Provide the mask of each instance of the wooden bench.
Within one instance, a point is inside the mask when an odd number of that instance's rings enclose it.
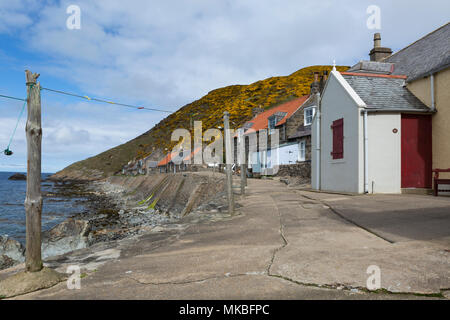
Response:
[[[434,187],[433,192],[434,196],[438,196],[438,193],[439,191],[444,192],[450,192],[450,189],[439,189],[439,185],[441,184],[445,184],[450,185],[450,179],[440,179],[439,177],[439,173],[444,172],[450,172],[450,168],[448,169],[435,169],[431,171],[434,172]]]

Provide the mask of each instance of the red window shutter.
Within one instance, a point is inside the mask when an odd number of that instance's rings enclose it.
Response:
[[[344,127],[344,119],[342,118],[334,121],[331,127],[333,131],[333,150],[331,153],[333,159],[343,159],[344,151],[343,131]]]

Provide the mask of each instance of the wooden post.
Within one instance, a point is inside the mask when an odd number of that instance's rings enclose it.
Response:
[[[230,216],[234,214],[234,198],[233,189],[232,182],[233,184],[232,177],[232,163],[233,161],[231,151],[232,153],[231,138],[229,128],[229,113],[225,111],[224,114],[224,127],[225,147],[226,157],[225,155],[226,169],[227,190],[228,200],[228,204]]]
[[[41,255],[41,221],[42,207],[41,184],[41,143],[42,139],[41,112],[40,83],[35,83],[39,75],[26,70],[27,100],[27,106],[28,116],[26,126],[27,152],[27,186],[25,203],[26,217],[26,270],[30,272],[36,272],[41,270],[43,266]]]
[[[246,177],[246,161],[245,140],[244,131],[241,127],[238,132],[238,139],[237,137],[238,145],[238,155],[240,166],[240,170],[241,182],[240,180],[241,195],[245,195],[245,188],[247,184]]]
[[[240,167],[240,172],[241,178],[240,185],[241,191],[241,195],[244,195],[245,193],[245,187],[246,183],[245,178],[246,174],[245,169],[245,164],[241,164]]]

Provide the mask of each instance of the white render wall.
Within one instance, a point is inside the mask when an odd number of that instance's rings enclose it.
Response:
[[[369,166],[369,193],[401,193],[401,115],[389,113],[368,113],[368,132]],[[393,133],[393,129],[397,129],[397,133]]]
[[[320,125],[319,121],[320,113],[316,109],[316,113],[313,119],[313,121],[311,127],[311,185],[312,189],[319,190],[320,190],[320,186],[317,180],[317,178],[320,174],[320,167],[318,164],[319,159],[316,157],[318,157],[317,153],[318,145],[318,137],[316,133],[318,128]]]
[[[299,157],[299,141],[298,143],[285,145],[279,147],[278,149],[279,165],[285,165],[294,164],[298,161]]]
[[[255,172],[262,172],[260,171],[266,168],[271,169],[278,163],[278,165],[286,165],[293,164],[297,163],[299,156],[299,142],[295,143],[291,143],[282,145],[275,149],[270,149],[265,152],[253,152],[251,155],[252,167]]]
[[[360,114],[360,109],[354,98],[341,84],[333,72],[332,72],[327,82],[321,102],[321,190],[344,192],[351,192],[360,193],[364,192],[363,141],[363,118]],[[344,159],[333,160],[331,154],[332,150],[333,138],[331,126],[334,121],[344,117]]]

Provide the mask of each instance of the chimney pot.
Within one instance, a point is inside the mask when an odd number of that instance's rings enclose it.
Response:
[[[380,33],[375,33],[374,36],[374,48],[382,47],[381,46],[381,37]]]
[[[318,81],[319,73],[320,72],[314,72],[314,82],[317,82]]]
[[[319,76],[319,72],[314,72],[314,80],[311,84],[310,89],[310,94],[312,95],[319,91],[320,89]]]
[[[256,107],[252,109],[252,118],[256,117],[259,114],[263,112],[264,112],[264,107],[263,109],[260,105],[259,107]]]
[[[374,36],[374,46],[372,50],[371,50],[369,54],[371,62],[372,61],[380,61],[389,56],[392,54],[392,50],[390,48],[384,47],[381,46],[381,37],[380,33],[375,33]]]

